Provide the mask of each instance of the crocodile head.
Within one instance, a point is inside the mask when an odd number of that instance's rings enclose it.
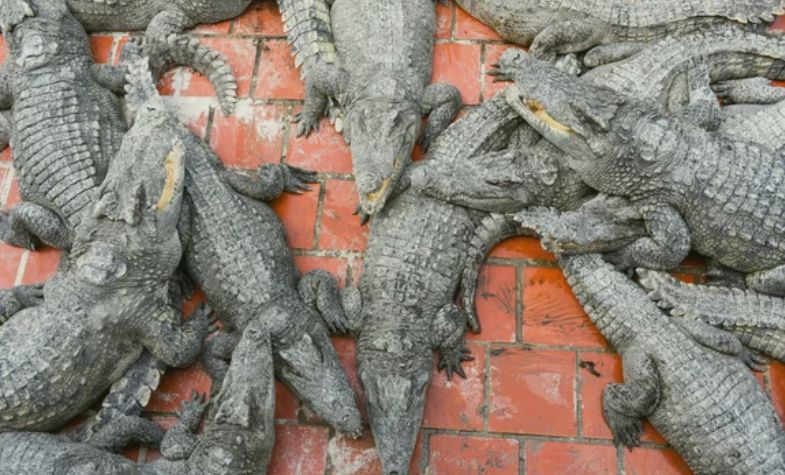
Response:
[[[382,329],[367,329],[358,341],[357,358],[358,376],[362,385],[371,429],[380,456],[383,475],[404,475],[409,473],[409,466],[415,447],[424,410],[426,392],[433,370],[433,352],[429,342],[406,330],[390,331]],[[406,313],[404,321],[415,317],[408,309],[401,308],[393,311]]]
[[[136,279],[141,284],[168,279],[180,259],[181,249],[177,227],[180,214],[184,184],[185,146],[165,125],[168,116],[160,115],[158,111],[143,108],[137,116],[136,123],[125,136],[119,151],[110,163],[106,178],[97,191],[97,202],[77,229],[72,254],[81,278],[94,284],[108,284],[125,275],[124,282]]]
[[[200,473],[265,473],[271,456],[275,438],[274,419],[275,397],[274,372],[271,339],[262,319],[255,319],[246,327],[238,344],[233,351],[231,363],[219,392],[215,398],[200,443],[188,459],[192,467],[199,467]]]
[[[309,326],[300,336],[293,339],[284,334],[276,343],[275,366],[281,380],[294,392],[296,396],[317,414],[339,431],[356,438],[362,433],[362,418],[357,408],[353,391],[349,385],[326,328],[318,316],[313,314],[310,318],[294,317],[285,309],[277,307],[272,311],[267,313],[265,319],[272,328],[280,328],[291,327],[291,321],[305,321]],[[304,306],[298,311],[309,312]]]
[[[371,99],[364,99],[353,103],[347,117],[354,173],[361,208],[364,213],[372,215],[381,210],[393,191],[405,168],[411,161],[411,154],[417,138],[421,121],[421,114],[413,105],[406,102],[394,103]]]

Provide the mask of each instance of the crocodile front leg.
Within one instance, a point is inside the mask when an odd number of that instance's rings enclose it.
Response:
[[[596,46],[590,50],[584,55],[583,62],[586,67],[593,68],[614,62],[623,60],[632,56],[641,51],[646,45],[646,43],[632,42],[622,42]]]
[[[35,249],[40,242],[60,249],[70,249],[72,236],[67,226],[54,211],[31,202],[22,202],[7,212],[0,212],[0,240],[12,245],[26,249]]]
[[[164,437],[165,431],[159,426],[153,422],[140,416],[127,416],[123,415],[115,419],[109,424],[102,427],[89,442],[93,446],[112,452],[118,452],[124,448],[129,442],[136,442],[153,447],[157,447],[161,442]]]
[[[270,201],[276,199],[284,192],[297,193],[310,190],[308,183],[316,182],[314,172],[283,164],[265,164],[258,169],[256,177],[250,177],[237,171],[227,170],[222,170],[221,175],[224,181],[237,192],[246,196],[263,201]]]
[[[309,136],[312,131],[319,129],[319,122],[327,107],[330,97],[338,97],[342,92],[347,81],[348,73],[336,65],[316,60],[308,69],[306,79],[305,101],[302,111],[295,117],[298,123],[297,136]]]
[[[140,343],[156,358],[169,366],[178,367],[185,367],[191,364],[197,357],[201,351],[203,340],[212,328],[209,306],[201,305],[184,324],[180,324],[180,313],[170,306],[163,304],[160,310],[160,314],[156,317],[144,319],[144,325],[138,329],[140,333]]]
[[[22,285],[7,289],[0,290],[0,324],[4,323],[14,315],[23,309],[39,305],[44,302],[44,297],[43,284],[35,285]]]
[[[530,48],[530,53],[537,59],[553,59],[557,54],[578,53],[598,44],[603,34],[602,30],[591,24],[581,21],[565,21],[550,25],[542,30],[533,41]]]
[[[772,295],[781,296],[785,296],[785,265],[781,265],[774,268],[767,270],[750,273],[746,277],[746,284],[748,288],[760,292]]]
[[[743,362],[751,369],[757,371],[763,371],[765,368],[765,361],[755,354],[747,349],[738,338],[726,331],[716,328],[701,320],[679,319],[673,319],[675,323],[700,344],[715,351],[725,354],[738,357]]]
[[[440,352],[439,369],[446,372],[448,379],[452,379],[453,372],[465,379],[466,375],[462,367],[463,362],[474,360],[469,351],[465,346],[464,338],[467,322],[467,317],[465,312],[452,303],[440,309],[433,319],[431,327],[431,340],[433,348]]]
[[[622,352],[623,364],[624,383],[612,383],[606,386],[603,393],[603,413],[605,420],[612,432],[615,445],[622,444],[630,448],[639,446],[642,430],[642,420],[650,415],[656,409],[660,396],[660,382],[657,372],[655,363],[641,348],[631,347]]]
[[[220,332],[205,342],[202,354],[201,360],[207,374],[211,377],[212,383],[212,393],[216,393],[220,390],[223,381],[229,368],[229,362],[233,352],[239,342],[241,334],[237,331],[230,332]]]
[[[780,87],[773,86],[768,78],[762,77],[755,77],[742,79],[721,81],[712,85],[714,92],[728,104],[771,104],[785,100],[785,89]]]
[[[203,417],[206,407],[206,397],[193,391],[191,397],[191,399],[182,403],[181,408],[177,411],[178,421],[165,435],[160,445],[161,454],[168,460],[184,460],[190,456],[197,444],[198,440],[196,432]]]
[[[450,84],[432,84],[425,89],[422,101],[422,111],[424,115],[428,115],[427,123],[424,131],[420,139],[420,143],[424,151],[428,149],[433,140],[443,131],[448,127],[462,106],[462,102],[460,93],[456,87]]]
[[[639,267],[661,270],[669,269],[677,266],[689,254],[690,244],[690,234],[688,226],[678,211],[674,208],[665,204],[646,204],[638,208],[645,223],[649,236],[639,239],[618,251],[606,254],[609,260],[624,268]]]

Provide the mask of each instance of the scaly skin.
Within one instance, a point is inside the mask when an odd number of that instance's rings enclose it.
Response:
[[[761,145],[710,133],[679,117],[663,115],[645,104],[560,72],[546,63],[531,59],[521,52],[514,52],[516,60],[527,65],[514,75],[520,92],[521,113],[529,123],[565,152],[565,161],[589,185],[601,191],[629,197],[645,219],[649,235],[614,253],[612,258],[621,265],[661,269],[673,268],[685,257],[691,246],[698,252],[729,268],[746,273],[747,286],[766,293],[784,294],[785,288],[781,265],[785,264],[785,243],[779,239],[785,196],[779,185],[785,175],[785,168],[780,153]]]
[[[182,326],[180,314],[165,299],[168,280],[181,258],[181,247],[176,227],[180,213],[184,179],[184,145],[159,132],[167,118],[154,104],[146,104],[137,116],[135,126],[129,131],[96,196],[96,202],[77,229],[70,255],[71,266],[44,287],[44,303],[21,311],[0,328],[0,341],[7,350],[0,358],[0,416],[0,431],[27,430],[53,430],[84,410],[137,360],[144,349],[168,365],[181,367],[191,363],[197,356],[208,328],[207,313],[201,312]]]
[[[624,0],[600,0],[584,1],[562,0],[557,2],[542,0],[457,0],[458,4],[470,14],[497,31],[504,39],[531,47],[532,54],[539,57],[584,51],[595,46],[622,43],[627,45],[613,45],[618,51],[613,59],[632,54],[645,44],[673,35],[702,30],[715,25],[730,26],[745,24],[769,23],[778,15],[785,12],[785,4],[780,0],[689,0],[685,1],[669,0],[654,2],[632,2]]]
[[[246,195],[268,200],[274,199],[285,190],[296,192],[308,188],[304,181],[312,178],[309,173],[281,165],[264,166],[256,179],[226,170],[209,146],[191,133],[169,112],[169,119],[159,133],[183,142],[186,153],[185,180],[185,203],[179,226],[184,248],[184,259],[189,275],[202,289],[214,309],[238,336],[250,322],[262,319],[272,337],[277,375],[304,402],[340,431],[355,435],[361,431],[361,419],[350,388],[331,343],[325,322],[342,311],[336,284],[328,273],[311,273],[300,279],[293,262],[282,224],[269,206]],[[206,364],[219,384],[227,365],[219,360],[229,358],[233,347],[231,335],[224,335],[207,343]],[[132,109],[145,100],[161,102],[151,83],[146,88],[127,98]],[[279,308],[278,312],[268,312],[271,307]]]
[[[10,55],[4,67],[0,68],[0,108],[10,108],[12,113],[13,162],[19,179],[20,190],[25,202],[0,221],[0,237],[13,244],[30,248],[41,242],[59,247],[70,247],[75,229],[86,211],[97,199],[97,190],[106,173],[110,159],[117,153],[126,127],[120,114],[119,103],[112,90],[122,91],[122,70],[97,65],[93,62],[86,33],[59,0],[35,0],[36,16],[24,20],[8,38]]]
[[[286,29],[307,86],[305,104],[297,134],[307,134],[317,126],[330,97],[335,99],[346,117],[339,120],[352,150],[353,165],[362,211],[370,216],[380,210],[391,195],[406,165],[411,162],[411,153],[420,132],[421,115],[431,114],[421,139],[424,149],[446,127],[460,107],[460,95],[455,87],[444,84],[428,85],[431,77],[433,38],[435,31],[435,14],[432,0],[404,1],[352,0],[278,0]]]
[[[648,299],[644,291],[595,253],[560,258],[560,264],[575,295],[599,330],[622,356],[624,368],[624,383],[606,386],[603,396],[603,412],[617,442],[634,448],[640,441],[642,419],[647,418],[657,430],[682,457],[694,472],[700,474],[762,474],[785,473],[783,450],[785,435],[770,401],[752,374],[736,356],[723,354],[713,348],[726,352],[722,338],[714,334],[711,326],[684,326],[669,318]]]

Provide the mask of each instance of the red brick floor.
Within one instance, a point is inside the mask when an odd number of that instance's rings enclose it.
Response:
[[[484,333],[468,337],[475,361],[467,365],[468,379],[448,381],[442,374],[435,375],[426,406],[423,430],[412,465],[413,473],[448,474],[667,474],[690,473],[681,460],[650,427],[643,447],[632,452],[613,447],[600,410],[600,395],[605,383],[621,379],[621,364],[578,306],[554,262],[533,238],[516,238],[497,246],[482,272],[478,300]],[[293,137],[293,117],[301,105],[304,90],[286,45],[277,8],[268,1],[257,5],[238,20],[195,29],[194,35],[227,55],[239,78],[241,101],[235,116],[225,118],[217,111],[209,82],[186,70],[175,70],[162,81],[161,90],[169,95],[181,118],[197,133],[206,137],[229,167],[253,168],[262,163],[283,162],[318,170],[319,184],[306,194],[282,197],[274,205],[287,229],[299,269],[325,268],[346,284],[358,281],[367,231],[351,214],[356,203],[348,148],[327,122],[319,135],[306,140]],[[337,435],[305,408],[283,387],[277,388],[277,444],[270,474],[379,474],[379,462],[369,434],[355,441]],[[477,104],[501,88],[483,74],[506,47],[493,32],[453,6],[437,3],[438,25],[434,78],[454,82],[467,104]],[[7,287],[15,283],[40,281],[51,275],[57,262],[57,252],[29,253],[0,244],[0,285]],[[150,417],[167,425],[177,404],[193,390],[209,391],[211,381],[200,368],[168,373],[148,408]],[[761,376],[762,383],[773,398],[780,414],[785,416],[785,366],[776,364]],[[8,206],[20,201],[7,151],[0,156],[0,204]],[[101,35],[93,38],[94,53],[101,61],[115,61],[125,35]],[[336,337],[336,345],[354,387],[360,391],[354,371],[353,341]],[[145,449],[132,449],[126,454],[137,459],[152,459],[157,455]],[[689,276],[701,271],[694,263],[683,270]],[[0,46],[0,62],[7,51]]]

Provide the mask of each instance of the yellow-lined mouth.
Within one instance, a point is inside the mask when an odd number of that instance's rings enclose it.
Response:
[[[559,122],[549,115],[542,104],[535,100],[531,99],[527,99],[525,102],[526,105],[533,114],[536,117],[547,125],[552,129],[565,133],[571,134],[574,133],[571,128]]]
[[[392,177],[388,177],[383,181],[381,185],[377,191],[366,194],[366,198],[371,202],[375,202],[384,197],[392,181]]]
[[[161,212],[168,208],[173,200],[175,191],[175,187],[177,183],[182,177],[183,167],[182,162],[184,154],[184,150],[182,142],[178,142],[167,155],[164,163],[166,176],[163,188],[159,199],[156,205],[157,211]]]

